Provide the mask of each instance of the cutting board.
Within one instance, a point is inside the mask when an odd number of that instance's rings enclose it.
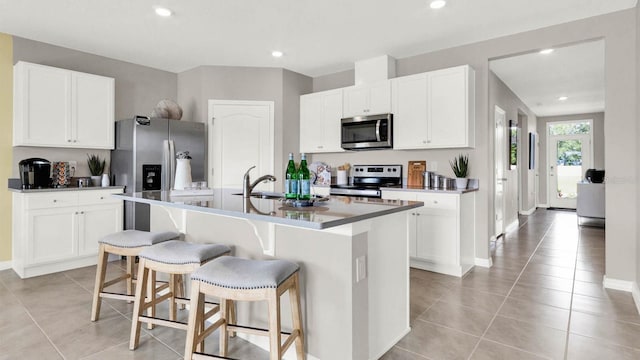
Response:
[[[423,187],[424,183],[424,176],[423,174],[426,170],[426,161],[408,161],[408,171],[407,186]]]

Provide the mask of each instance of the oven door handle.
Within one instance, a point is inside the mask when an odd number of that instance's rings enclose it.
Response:
[[[380,119],[376,121],[376,141],[379,142],[381,141],[380,133],[381,119]]]

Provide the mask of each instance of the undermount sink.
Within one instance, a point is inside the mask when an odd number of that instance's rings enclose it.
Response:
[[[253,192],[249,195],[254,198],[271,199],[280,199],[284,198],[284,194],[283,193],[271,192]],[[238,195],[242,196],[244,194],[242,193],[235,193],[231,195]]]

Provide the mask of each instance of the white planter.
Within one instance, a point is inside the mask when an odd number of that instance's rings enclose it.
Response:
[[[466,189],[468,185],[468,179],[466,178],[456,178],[456,188],[459,189]]]
[[[110,185],[110,180],[108,174],[103,174],[101,180],[101,186],[104,187],[109,187]]]
[[[176,168],[174,185],[173,189],[178,190],[183,190],[187,187],[191,187],[192,179],[191,174],[190,159],[176,159]]]

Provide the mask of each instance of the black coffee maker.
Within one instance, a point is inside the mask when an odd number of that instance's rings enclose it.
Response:
[[[30,159],[25,159],[19,162],[19,169],[20,177],[23,189],[36,189],[47,188],[50,186],[51,164],[48,160],[40,158],[28,158]]]

